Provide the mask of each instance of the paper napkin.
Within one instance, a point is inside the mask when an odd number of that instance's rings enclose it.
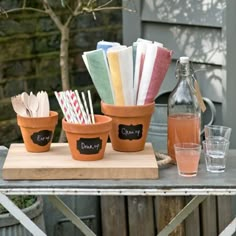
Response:
[[[121,44],[117,42],[112,42],[101,40],[103,41],[99,41],[97,44],[97,49],[103,49],[106,53],[107,51],[110,47],[118,46]]]
[[[92,51],[88,52],[85,52],[82,57],[88,70],[93,82],[96,89],[101,99],[106,103],[110,104],[114,104],[113,93],[111,84],[111,80],[110,71],[108,66],[107,59],[105,53],[102,48],[97,50]]]
[[[145,65],[147,62],[148,66],[144,65],[145,69],[145,73],[143,69],[143,77],[142,77],[138,95],[137,104],[137,105],[141,105],[153,102],[158,94],[159,90],[164,79],[167,71],[169,67],[171,61],[172,51],[169,50],[154,43],[152,46],[148,45],[148,55],[146,55],[145,60]],[[151,50],[153,50],[153,52],[154,56],[151,55]]]

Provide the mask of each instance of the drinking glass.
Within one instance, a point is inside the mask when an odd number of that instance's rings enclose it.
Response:
[[[189,177],[196,176],[198,171],[198,167],[200,158],[201,149],[201,145],[196,143],[180,143],[174,145],[176,159],[178,171],[179,175],[186,177]]]
[[[229,127],[218,125],[205,125],[204,128],[205,138],[208,139],[210,137],[222,137],[228,140],[229,142],[230,138],[230,137],[232,129]]]
[[[215,173],[221,173],[225,171],[226,163],[226,158],[229,147],[229,141],[223,137],[217,137],[213,136],[215,137],[210,137],[206,139],[206,140],[202,142],[205,159],[206,167],[207,171]]]

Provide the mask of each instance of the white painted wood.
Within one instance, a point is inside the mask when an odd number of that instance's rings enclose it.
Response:
[[[0,202],[15,218],[19,220],[19,221],[28,231],[32,233],[32,235],[41,236],[46,236],[46,234],[36,225],[15,205],[7,196],[2,193],[0,193]]]
[[[219,235],[220,236],[229,236],[233,235],[234,232],[235,234],[236,230],[236,218],[234,218],[231,222]]]

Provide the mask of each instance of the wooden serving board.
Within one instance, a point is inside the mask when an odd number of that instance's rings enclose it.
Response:
[[[23,144],[12,144],[10,148],[3,167],[3,179],[10,180],[38,180],[61,179],[158,179],[158,168],[157,163],[151,143],[146,143],[144,150],[139,152],[118,152],[113,150],[110,143],[107,144],[104,157],[102,160],[94,161],[81,161],[73,160],[70,153],[69,147],[67,143],[52,143],[50,151],[42,153],[33,153],[27,152]]]

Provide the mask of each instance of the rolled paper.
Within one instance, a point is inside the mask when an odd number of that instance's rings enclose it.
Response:
[[[95,49],[103,49],[106,54],[107,50],[111,47],[118,46],[121,44],[117,42],[102,41],[104,40],[100,41],[97,43],[97,48]]]
[[[85,52],[82,57],[88,70],[91,77],[94,85],[101,99],[106,103],[110,104],[114,104],[113,93],[111,85],[111,77],[110,72],[108,66],[107,59],[105,53],[102,49],[98,49],[98,50],[91,51],[89,52]]]
[[[143,91],[140,91],[137,102],[137,105],[140,105],[149,103],[153,102],[158,94],[159,90],[164,79],[170,64],[172,55],[172,51],[169,50],[163,47],[160,47],[154,44],[157,48],[156,52],[155,53],[155,58],[154,62],[153,67],[148,76],[150,76],[146,85],[147,86],[143,86],[143,84],[146,81],[142,81],[142,85],[140,85],[140,89],[144,87]]]

